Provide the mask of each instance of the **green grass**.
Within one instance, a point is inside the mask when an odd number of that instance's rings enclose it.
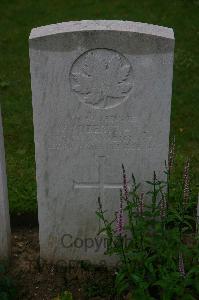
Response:
[[[176,40],[172,108],[171,132],[175,134],[178,147],[178,160],[181,164],[186,156],[191,156],[195,180],[199,178],[199,93],[199,53],[198,49],[199,31],[198,25],[199,19],[199,0],[169,0],[165,1],[159,0],[101,0],[40,0],[36,1],[30,0],[0,0],[1,17],[0,22],[0,93],[2,109],[5,140],[7,168],[9,195],[11,211],[16,212],[34,211],[36,207],[36,190],[33,133],[29,67],[28,44],[28,37],[32,27],[71,20],[90,19],[116,19],[131,20],[161,25],[174,28]]]

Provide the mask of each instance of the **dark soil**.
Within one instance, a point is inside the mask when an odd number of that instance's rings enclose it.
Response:
[[[28,229],[18,228],[12,231],[12,255],[9,270],[9,274],[14,281],[17,291],[17,300],[24,300],[34,299],[41,300],[51,300],[63,291],[71,291],[73,295],[74,300],[94,299],[97,300],[107,300],[116,299],[113,293],[114,272],[89,266],[86,266],[79,263],[67,269],[62,267],[51,266],[44,263],[40,264],[39,253],[38,230],[37,228]]]
[[[13,228],[17,228],[21,227],[22,228],[29,228],[27,229],[36,228],[39,226],[38,221],[38,212],[36,211],[37,212],[27,213],[28,212],[22,213],[11,213],[10,219],[11,221],[11,227]]]

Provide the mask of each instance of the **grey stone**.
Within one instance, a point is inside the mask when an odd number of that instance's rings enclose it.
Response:
[[[1,115],[1,108],[0,111],[0,261],[9,259],[10,253],[10,237],[11,233],[10,228],[9,206],[8,202],[7,183],[6,171],[5,160],[5,155],[4,144],[3,131]]]
[[[36,158],[38,202],[40,231],[40,241],[41,257],[50,261],[88,259],[95,264],[106,258],[104,254],[105,242],[101,236],[97,241],[96,237],[99,227],[95,212],[97,208],[97,199],[99,194],[105,208],[112,214],[119,208],[119,189],[121,185],[121,168],[122,162],[126,167],[129,178],[133,171],[138,181],[149,180],[153,175],[154,169],[157,174],[162,174],[168,153],[172,83],[174,39],[173,30],[168,28],[153,25],[121,21],[79,21],[51,25],[33,29],[30,35],[30,61],[34,123]]]

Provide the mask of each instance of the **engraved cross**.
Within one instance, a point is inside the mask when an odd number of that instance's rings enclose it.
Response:
[[[81,183],[74,182],[74,189],[99,189],[99,195],[102,202],[104,199],[104,193],[106,189],[120,189],[122,188],[122,184],[121,183],[109,184],[104,182],[104,172],[105,162],[105,158],[104,156],[100,156],[99,158],[98,156],[99,161],[98,172],[98,178],[99,178],[97,182],[93,182],[87,183],[89,182]]]

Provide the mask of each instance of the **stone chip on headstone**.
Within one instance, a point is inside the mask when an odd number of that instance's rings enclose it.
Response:
[[[82,259],[88,259],[95,264],[106,258],[104,255],[105,241],[95,239],[99,228],[95,212],[97,208],[97,199],[99,194],[105,208],[112,213],[119,208],[119,189],[121,185],[121,164],[125,165],[129,176],[133,171],[138,181],[149,180],[153,175],[154,169],[157,174],[162,174],[168,154],[172,84],[174,39],[173,30],[159,26],[132,22],[118,21],[80,21],[56,24],[33,29],[30,36],[30,61],[34,123],[36,158],[38,203],[40,232],[40,241],[41,257],[55,263],[59,260]]]
[[[3,131],[1,115],[1,109],[0,111],[0,261],[3,261],[9,259],[10,254],[11,234],[10,225],[9,206],[8,201],[7,182],[6,172],[5,157],[4,142]]]

